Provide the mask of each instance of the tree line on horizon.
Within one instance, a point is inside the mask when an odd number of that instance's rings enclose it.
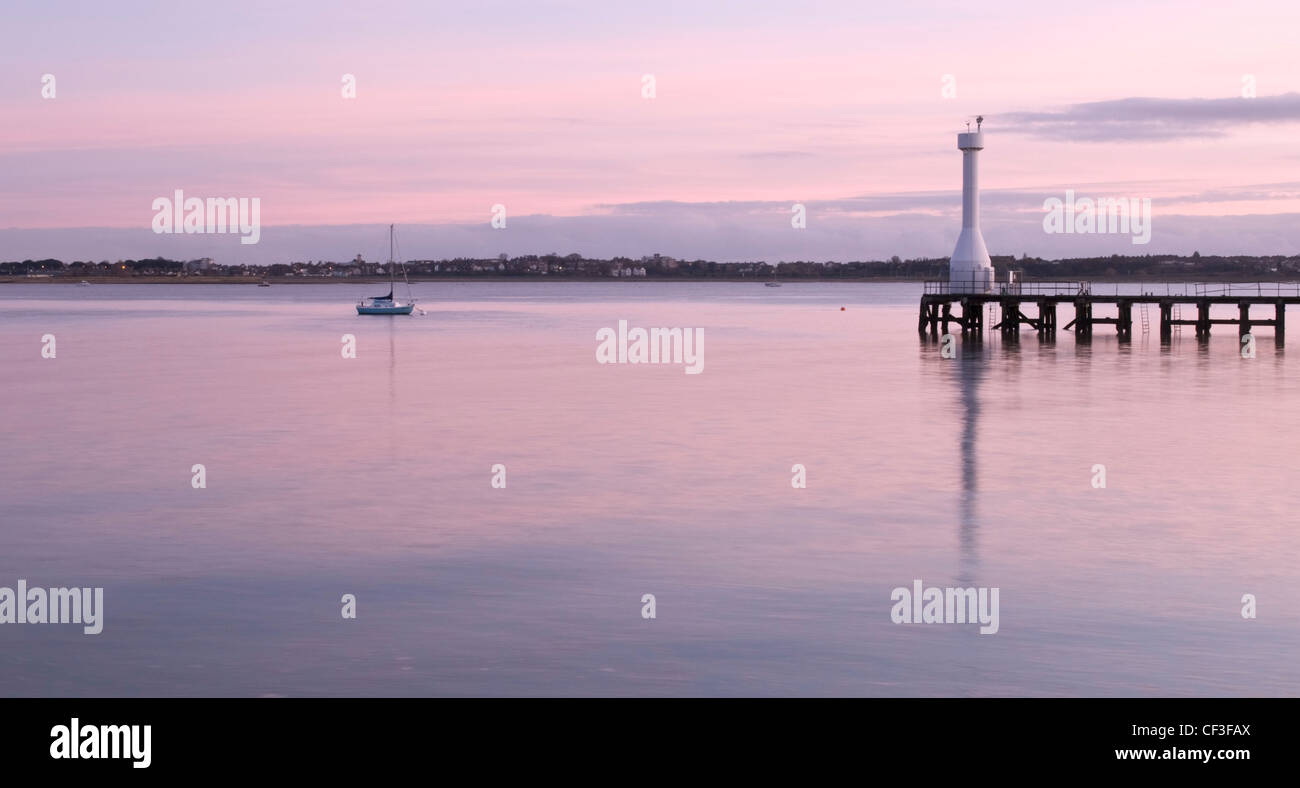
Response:
[[[846,279],[939,279],[947,277],[948,257],[839,262],[829,261],[734,262],[688,261],[660,255],[641,257],[587,258],[577,253],[488,258],[460,258],[406,261],[408,275],[438,277],[510,276],[527,277],[632,277],[650,279],[762,278],[775,276],[785,279],[827,280]],[[1300,256],[1217,256],[1187,255],[1117,255],[1049,260],[1035,257],[993,256],[992,261],[1000,277],[1012,269],[1028,280],[1112,277],[1211,276],[1245,275],[1259,277],[1300,275]],[[271,264],[266,266],[247,264],[228,266],[205,260],[178,261],[160,257],[136,260],[63,262],[57,259],[0,262],[0,276],[52,276],[275,277],[332,278],[387,275],[384,263],[316,261]]]

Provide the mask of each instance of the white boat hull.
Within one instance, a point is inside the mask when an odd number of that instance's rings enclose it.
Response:
[[[356,309],[359,315],[410,315],[414,308],[414,304],[389,304],[385,305],[367,304],[362,303],[357,305]]]

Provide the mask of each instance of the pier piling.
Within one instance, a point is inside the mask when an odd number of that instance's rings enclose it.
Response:
[[[1202,300],[1197,302],[1198,315],[1196,325],[1196,335],[1198,339],[1208,339],[1211,331],[1210,312],[1210,302],[1207,300]]]
[[[1046,299],[1039,298],[1037,302],[1039,317],[1038,332],[1041,334],[1054,334],[1056,330],[1056,302]]]

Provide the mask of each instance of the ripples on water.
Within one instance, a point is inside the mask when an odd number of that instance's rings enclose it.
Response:
[[[357,318],[351,307],[365,286],[13,285],[0,289],[0,584],[105,586],[105,632],[92,638],[69,626],[0,626],[0,695],[457,695],[461,694],[1296,695],[1300,596],[1295,591],[1296,365],[1261,328],[1257,359],[1241,360],[1231,326],[1202,347],[1188,332],[1163,349],[1155,333],[1121,346],[1104,328],[1085,346],[1064,331],[1050,344],[1025,331],[1016,345],[992,335],[951,362],[915,335],[917,284],[592,283],[456,283],[416,285],[426,317]],[[890,591],[919,577],[930,586],[999,586],[1000,633],[981,637],[972,626],[892,625]],[[678,366],[598,366],[595,331],[623,319],[633,325],[704,327],[705,373],[686,376]],[[358,595],[358,619],[340,619],[341,594]],[[1240,618],[1242,594],[1258,596],[1259,619]],[[340,336],[357,335],[358,359],[340,359]],[[56,334],[58,359],[40,359],[40,336]],[[657,595],[657,619],[640,618],[642,594]],[[206,465],[208,489],[190,488],[192,464]],[[493,464],[507,465],[507,489],[490,488]],[[793,464],[807,466],[808,489],[790,487]],[[1092,467],[1107,466],[1107,488],[1092,489]]]

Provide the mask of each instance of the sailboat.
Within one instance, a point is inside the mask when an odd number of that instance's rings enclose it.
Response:
[[[394,259],[394,225],[390,225],[390,254],[388,264],[390,276],[390,292],[385,296],[367,298],[357,303],[356,307],[358,315],[410,315],[414,308],[415,301],[410,296],[409,280],[403,265],[404,280],[407,286],[408,296],[405,304],[394,299],[395,277],[395,270],[398,264]]]
[[[777,279],[777,270],[776,266],[773,266],[773,276],[771,281],[765,282],[765,286],[770,287],[780,287],[781,283]]]

